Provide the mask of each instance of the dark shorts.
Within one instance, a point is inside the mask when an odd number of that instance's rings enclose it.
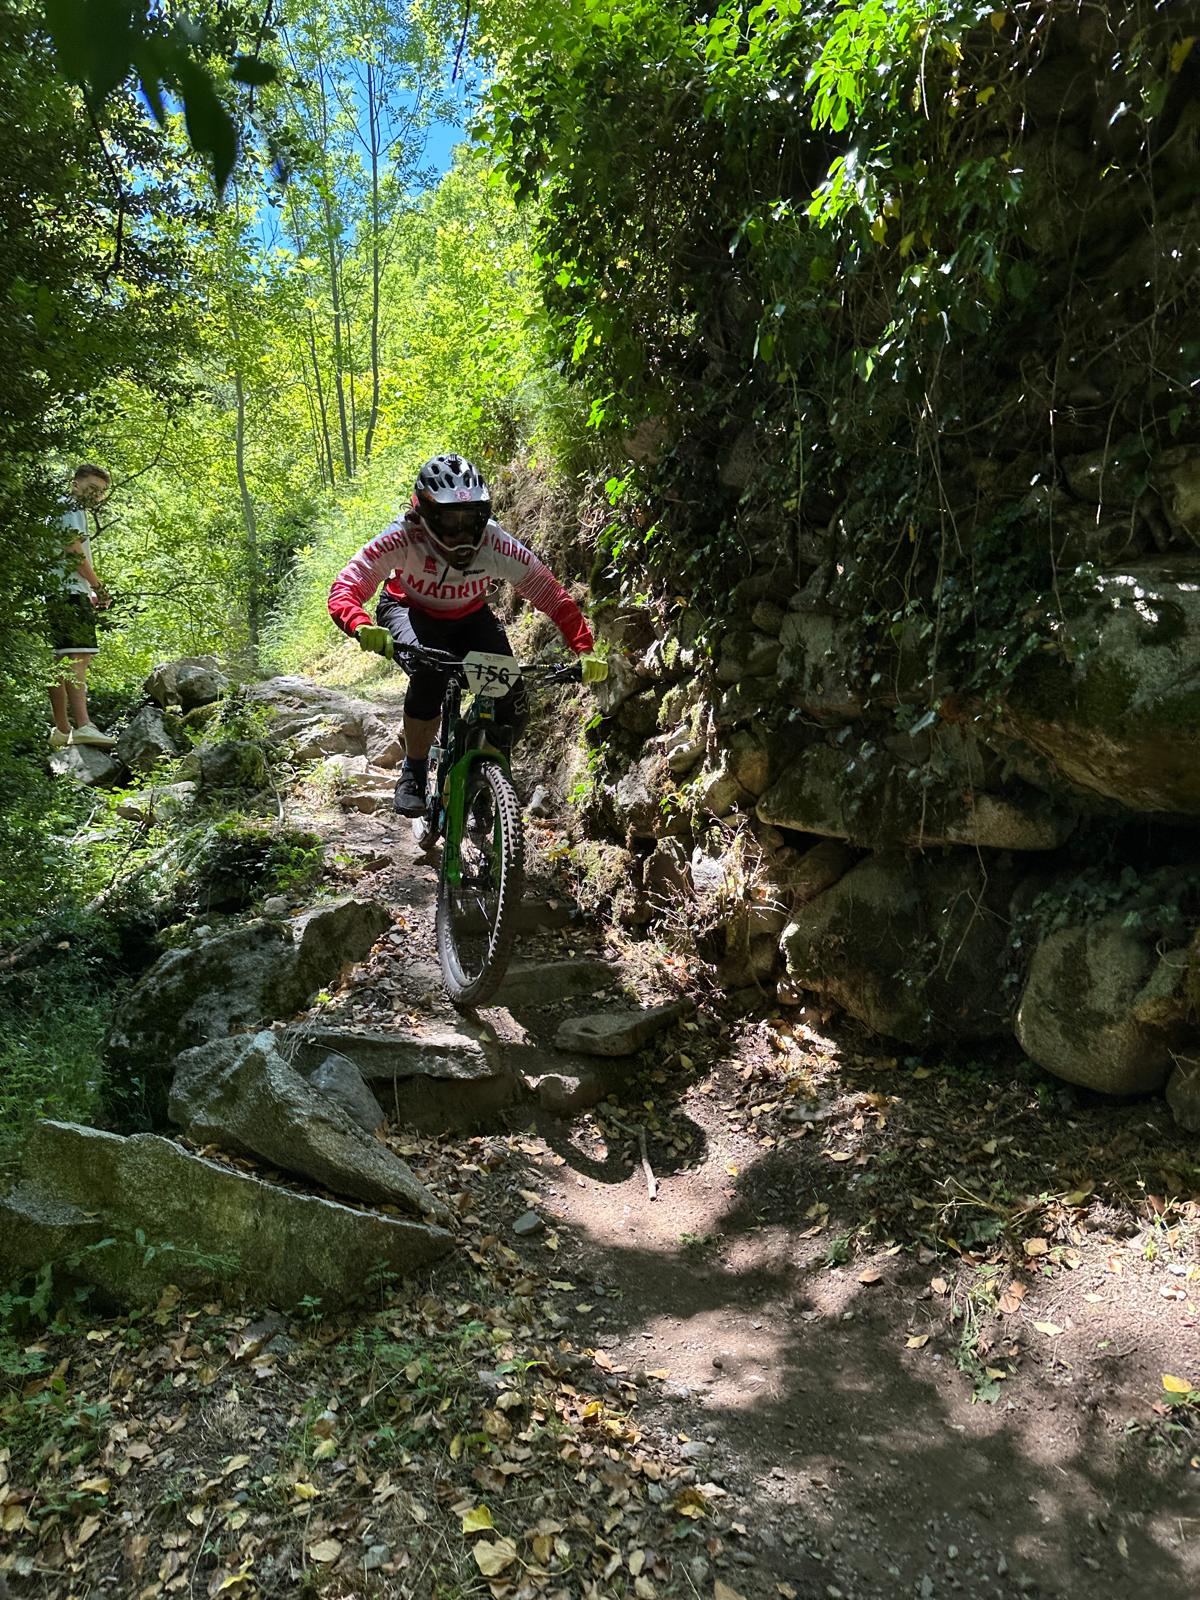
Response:
[[[463,656],[474,650],[509,656],[514,655],[501,623],[487,605],[461,618],[438,618],[383,594],[375,616],[379,625],[387,628],[398,646],[421,645]],[[410,675],[404,705],[405,713],[417,720],[431,720],[438,717],[448,675],[432,669],[421,669]],[[524,683],[520,683],[496,704],[496,720],[519,732],[527,717],[527,698]]]
[[[46,603],[46,614],[51,643],[56,655],[60,656],[94,654],[98,651],[95,611],[89,596],[80,592],[69,591],[49,598]]]

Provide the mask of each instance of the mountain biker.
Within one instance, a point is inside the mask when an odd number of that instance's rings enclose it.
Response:
[[[593,635],[577,605],[544,564],[491,517],[491,494],[480,472],[464,457],[450,452],[430,459],[419,470],[410,507],[347,564],[332,585],[327,607],[335,622],[364,648],[393,660],[397,651],[417,645],[448,652],[460,658],[473,650],[512,656],[505,630],[486,602],[502,579],[553,621],[572,650],[583,659],[584,681],[598,681],[606,669],[593,655]],[[393,802],[400,815],[417,816],[425,810],[428,762],[448,673],[420,664],[410,672],[404,704],[405,755]],[[528,717],[524,685],[519,682],[495,705],[496,724],[514,741]],[[364,607],[382,582],[384,588],[373,625]]]

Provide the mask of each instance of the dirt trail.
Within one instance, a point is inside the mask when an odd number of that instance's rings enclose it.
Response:
[[[1197,1170],[1160,1106],[1083,1104],[1070,1116],[1004,1061],[993,1083],[951,1063],[924,1067],[871,1056],[861,1039],[825,1040],[780,1018],[747,1023],[710,1014],[644,1053],[631,1080],[614,1069],[612,1094],[593,1112],[565,1121],[539,1112],[525,1148],[529,1183],[554,1225],[560,1270],[596,1287],[574,1310],[572,1334],[604,1370],[632,1375],[640,1385],[639,1426],[672,1435],[680,1458],[727,1493],[742,1532],[725,1581],[746,1597],[1047,1597],[1186,1600],[1200,1592],[1200,1438],[1163,1407],[1162,1374],[1200,1378],[1200,1215],[1176,1177],[1174,1198],[1144,1193],[1160,1181],[1157,1154]],[[386,812],[342,818],[330,807],[312,817],[341,846],[344,876],[392,903],[400,917],[391,958],[360,970],[331,1006],[344,1020],[376,1026],[389,1015],[405,1028],[462,1023],[439,989],[432,928],[436,865],[417,854],[408,825]],[[919,1212],[1002,1165],[1023,1218],[1020,1237],[999,1241],[961,1197],[923,1225]],[[603,1008],[589,998],[515,1014],[493,1007],[473,1021],[515,1048],[537,1052],[566,1012]],[[575,923],[525,940],[524,957],[613,953],[600,930]],[[652,1202],[632,1134],[645,1126],[659,1193]],[[646,975],[633,983],[650,1002],[662,994]],[[512,1242],[530,1253],[549,1248],[537,1240]],[[1143,1193],[1123,1175],[1144,1170]]]

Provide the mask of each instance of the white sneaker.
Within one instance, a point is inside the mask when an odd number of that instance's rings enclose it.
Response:
[[[70,736],[64,733],[55,726],[50,730],[49,737],[49,745],[51,749],[55,750],[64,748],[70,743]]]
[[[77,745],[85,745],[103,748],[110,748],[115,747],[118,741],[116,737],[103,732],[89,722],[81,727],[74,729],[70,737],[70,743]]]

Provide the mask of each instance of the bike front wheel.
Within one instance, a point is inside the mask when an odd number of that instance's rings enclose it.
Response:
[[[524,886],[524,840],[519,800],[508,773],[495,761],[483,760],[474,762],[465,786],[463,834],[459,849],[460,881],[452,884],[446,876],[445,857],[438,892],[436,927],[438,952],[447,991],[454,1003],[468,1007],[483,1004],[494,994],[503,978],[515,939],[517,914]]]

